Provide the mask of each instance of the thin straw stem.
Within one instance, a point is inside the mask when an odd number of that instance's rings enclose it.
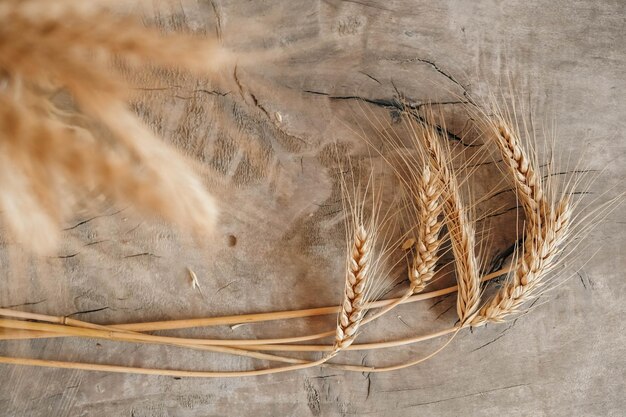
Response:
[[[18,365],[23,365],[58,368],[123,373],[166,376],[181,377],[212,378],[240,377],[247,376],[254,376],[278,373],[303,369],[323,364],[328,358],[323,358],[317,361],[307,363],[275,368],[270,368],[246,371],[196,371],[176,370],[147,368],[85,363],[56,361],[37,359],[0,356],[0,363]]]
[[[72,327],[74,326],[6,319],[0,319],[0,328],[8,328],[26,330],[49,331],[79,337],[92,338],[139,343],[146,342],[150,343],[177,344],[212,345],[205,340],[151,335],[139,333],[124,333],[112,329],[106,330]],[[383,342],[353,344],[342,350],[367,350],[401,346],[435,338],[455,331],[457,326],[434,333]],[[270,351],[326,352],[334,349],[333,345],[303,345],[277,344],[259,345],[247,344],[245,345],[236,345],[231,347],[249,350]]]
[[[112,329],[122,332],[126,330],[143,331],[190,328],[191,327],[214,326],[221,324],[249,323],[333,314],[337,312],[339,308],[334,306],[302,310],[250,314],[196,319],[114,325],[92,325],[91,328]],[[226,345],[236,345],[240,346],[248,341],[258,345],[289,343],[320,339],[334,334],[334,330],[316,334],[286,338],[268,339],[234,339],[230,340],[220,339],[216,342]],[[407,303],[420,301],[452,293],[457,290],[457,285],[443,289],[415,295],[407,298],[403,297],[376,301],[368,304],[367,309],[393,306]],[[0,316],[42,321],[61,324],[72,324],[78,327],[84,327],[85,322],[64,317],[52,316],[7,309],[0,309]],[[0,333],[0,340],[71,336],[62,332],[52,332],[36,330],[17,330],[17,331]],[[509,268],[505,268],[486,275],[482,278],[483,282],[491,280],[509,272]],[[208,339],[183,339],[191,341],[206,341],[210,344],[217,341]],[[372,318],[367,318],[365,322],[370,322],[381,315],[377,313]],[[223,321],[224,323],[218,323],[214,321]]]
[[[123,324],[115,325],[116,328],[120,329],[136,331],[148,331],[178,329],[197,327],[205,327],[221,325],[227,325],[299,318],[336,314],[340,311],[340,306],[330,306],[317,308],[263,313],[258,313],[217,317],[138,323]],[[414,295],[406,299],[402,304],[410,303],[424,300],[453,293],[459,289],[456,285],[443,289]],[[384,307],[397,301],[400,298],[393,298],[372,302],[365,305],[367,309]],[[482,281],[484,282],[504,275],[510,272],[511,268],[507,267],[483,276]]]

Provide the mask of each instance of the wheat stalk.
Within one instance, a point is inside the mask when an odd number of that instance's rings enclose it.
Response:
[[[285,320],[307,317],[314,317],[339,313],[342,306],[331,306],[300,310],[296,310],[226,316],[152,322],[117,324],[105,326],[125,331],[142,332],[179,329],[248,323],[256,323],[268,321]],[[221,339],[217,340],[197,339],[203,343],[220,344],[231,346],[241,345],[249,342],[260,345],[292,343],[319,339],[336,334],[336,329],[313,335],[298,336],[274,339]],[[369,302],[364,305],[366,310],[378,308],[386,309],[390,306],[426,300],[451,294],[457,291],[457,285],[438,290],[414,295],[406,299],[402,297]],[[75,320],[64,316],[52,316],[7,309],[0,309],[0,316],[4,316],[25,319],[72,325],[77,324]],[[15,332],[3,331],[0,335],[0,340],[60,337],[69,336],[61,332],[30,331],[22,329]],[[508,268],[484,276],[481,282],[487,282],[508,273]],[[368,316],[361,324],[362,325],[372,317]]]

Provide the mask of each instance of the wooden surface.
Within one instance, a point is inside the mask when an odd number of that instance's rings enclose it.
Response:
[[[217,175],[208,181],[221,198],[221,225],[202,247],[166,226],[138,219],[129,209],[112,208],[93,218],[78,218],[66,231],[67,243],[55,259],[35,260],[2,243],[0,305],[28,311],[74,317],[101,323],[145,321],[280,310],[337,304],[342,292],[344,235],[333,149],[359,160],[369,159],[360,132],[372,138],[374,119],[393,125],[400,96],[416,106],[425,102],[457,102],[468,92],[481,100],[512,86],[519,100],[531,106],[540,132],[543,123],[556,125],[556,155],[584,160],[581,169],[602,171],[588,200],[606,201],[624,190],[626,149],[623,92],[626,87],[626,5],[621,1],[357,1],[229,2],[217,1],[183,1],[173,17],[160,23],[219,35],[225,45],[237,51],[266,51],[256,63],[245,59],[209,82],[170,77],[157,87],[139,76],[136,110],[154,128]],[[624,222],[626,211],[623,206],[608,216],[583,243],[589,247],[565,263],[574,277],[543,297],[530,313],[511,323],[462,332],[450,346],[428,362],[400,371],[381,374],[351,373],[320,369],[243,379],[194,380],[7,366],[0,366],[0,416],[341,416],[356,415],[389,416],[621,416],[626,412],[624,297]],[[135,366],[222,370],[265,367],[267,363],[209,353],[91,340],[69,339],[0,343],[1,354]],[[361,340],[392,339],[441,329],[455,322],[454,296],[398,308],[382,322],[368,326]],[[277,323],[189,330],[178,334],[242,338],[302,334],[333,328],[334,316]],[[341,354],[342,361],[372,365],[395,363],[427,355],[442,343],[433,342],[378,352]],[[497,230],[510,230],[516,218],[511,194],[492,204],[503,211],[489,223]],[[463,130],[462,107],[445,103],[452,133]],[[511,235],[501,231],[492,242],[492,258],[513,243]],[[472,186],[481,195],[498,171],[487,169]],[[191,287],[186,267],[197,273],[202,293]],[[454,152],[474,152],[453,140]]]

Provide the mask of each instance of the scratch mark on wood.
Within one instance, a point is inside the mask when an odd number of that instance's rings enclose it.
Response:
[[[27,302],[19,304],[10,305],[4,306],[1,307],[3,308],[12,308],[26,306],[37,305],[46,301],[48,300],[46,299],[44,299],[39,301],[33,302]]]
[[[148,252],[142,252],[144,253],[139,253],[131,255],[128,255],[123,257],[124,259],[137,257],[144,256],[148,256],[153,257],[160,258],[161,256]]]
[[[66,231],[72,230],[80,226],[99,218],[113,216],[125,210],[125,208],[114,212],[110,214],[106,214],[94,216],[88,219],[81,221],[74,225],[70,227],[64,229],[62,230]]]

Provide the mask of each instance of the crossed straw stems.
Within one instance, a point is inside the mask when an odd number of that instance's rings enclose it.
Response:
[[[307,309],[179,320],[111,325],[99,325],[63,316],[53,316],[0,308],[0,315],[11,319],[0,319],[0,340],[70,337],[78,337],[153,344],[163,344],[193,349],[231,354],[259,359],[293,364],[285,367],[236,372],[214,372],[140,368],[110,365],[42,360],[38,359],[10,357],[0,357],[0,363],[113,372],[188,377],[233,377],[266,374],[294,370],[319,365],[359,372],[375,372],[378,368],[373,367],[326,363],[327,357],[313,362],[301,359],[263,353],[263,351],[328,352],[333,351],[333,345],[306,345],[289,343],[315,340],[334,335],[335,329],[323,333],[276,339],[198,339],[151,335],[140,332],[251,323],[336,314],[340,309],[339,305]],[[428,340],[458,332],[462,328],[458,325],[433,333],[383,342],[355,343],[342,350],[368,350],[402,346]],[[406,297],[387,299],[367,303],[366,310],[388,307],[393,304],[405,304],[429,299],[453,293],[459,288],[455,285],[447,288]],[[483,276],[483,283],[511,272],[508,267]],[[362,324],[369,322],[367,317]]]

